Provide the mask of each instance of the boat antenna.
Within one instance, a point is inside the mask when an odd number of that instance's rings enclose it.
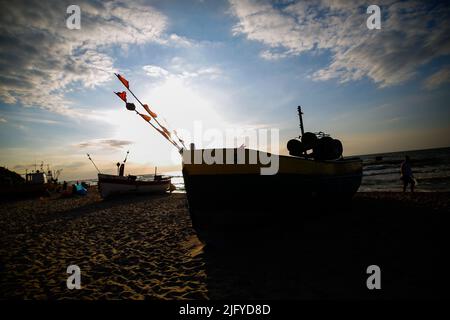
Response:
[[[303,113],[301,109],[301,106],[298,106],[298,113],[300,124],[301,135],[303,136],[304,134],[304,130],[303,121],[302,117]]]
[[[126,156],[123,162],[124,163],[126,163],[129,152],[129,149],[126,154]]]
[[[98,168],[94,162],[91,158],[89,154],[87,154],[88,159],[92,162],[98,172],[99,174],[100,172]]]

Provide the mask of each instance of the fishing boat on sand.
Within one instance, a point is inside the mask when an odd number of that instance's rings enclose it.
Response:
[[[0,167],[0,198],[29,196],[47,196],[58,187],[58,178],[62,170],[50,170],[50,165],[47,165],[47,172],[44,171],[44,163],[42,162],[39,170],[37,169],[35,163],[35,170],[31,172],[26,171],[25,174],[19,174],[2,167]]]
[[[341,142],[323,133],[304,132],[300,106],[299,108],[300,122],[302,135],[298,138],[290,140],[287,145],[290,155],[273,155],[269,153],[250,149],[215,149],[184,150],[183,159],[183,174],[191,218],[194,227],[200,237],[217,225],[222,231],[225,226],[229,227],[238,224],[261,222],[265,219],[270,223],[281,220],[288,224],[300,216],[312,212],[316,214],[319,207],[324,204],[335,206],[351,199],[360,186],[362,178],[362,160],[356,157],[346,158],[342,157],[343,148]],[[278,169],[275,174],[260,174],[269,165],[261,159],[267,159],[277,157]],[[196,159],[206,159],[219,152],[224,159],[211,164],[193,161]],[[237,159],[244,159],[230,164],[226,162],[226,154]]]
[[[11,197],[26,196],[41,196],[46,195],[49,185],[46,174],[38,170],[35,172],[25,174],[25,180],[20,175],[10,171],[4,168],[0,168],[1,175],[0,192],[0,197],[5,198]],[[12,179],[13,174],[17,176],[17,179]]]
[[[98,173],[98,187],[102,198],[106,198],[112,195],[125,194],[129,193],[144,194],[164,193],[170,190],[171,186],[171,178],[158,175],[154,176],[153,180],[138,180],[136,176],[131,175],[125,176],[121,176],[105,174]]]
[[[293,218],[312,212],[317,213],[317,208],[324,203],[331,205],[343,202],[352,198],[359,188],[362,178],[362,159],[354,157],[343,158],[343,146],[340,141],[323,132],[304,132],[301,106],[298,107],[301,135],[297,138],[289,140],[287,144],[289,155],[280,155],[244,148],[222,149],[195,149],[192,143],[190,149],[186,148],[183,142],[173,130],[174,135],[157,121],[157,115],[138,99],[130,89],[128,80],[116,73],[116,76],[147,112],[149,115],[139,113],[134,104],[127,101],[126,92],[115,92],[125,103],[126,109],[135,112],[178,149],[183,158],[182,169],[190,214],[194,228],[199,236],[213,229],[216,224],[222,232],[232,226],[241,225],[246,221],[251,223],[260,222],[263,217],[269,217],[268,222],[283,221],[288,224]],[[277,165],[276,170],[268,174],[261,173],[272,165],[267,163],[266,159],[273,159]],[[151,122],[154,118],[156,125]]]
[[[89,159],[94,165],[98,172],[98,188],[102,198],[110,198],[108,197],[124,194],[149,194],[164,193],[167,191],[173,191],[174,187],[171,183],[171,177],[167,176],[158,175],[155,167],[155,174],[150,178],[139,178],[134,175],[124,175],[125,165],[129,152],[129,150],[124,160],[121,165],[118,161],[117,166],[118,174],[114,175],[101,173],[91,158],[89,154],[87,155]]]

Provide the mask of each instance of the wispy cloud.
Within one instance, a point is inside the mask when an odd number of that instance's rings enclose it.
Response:
[[[28,163],[30,164],[20,164],[13,166],[13,170],[24,170],[28,169],[33,168],[36,166],[37,168],[38,164],[36,163],[37,164],[33,163],[34,164]]]
[[[449,83],[450,83],[450,66],[445,66],[440,70],[436,72],[427,78],[424,82],[424,87],[429,90],[435,89],[436,88],[444,84]]]
[[[95,139],[97,140],[93,140],[82,142],[76,145],[76,147],[84,149],[87,148],[110,148],[119,149],[125,146],[131,145],[133,142],[128,140],[106,139]]]
[[[177,46],[186,47],[192,47],[198,45],[198,43],[192,40],[182,36],[180,36],[176,34],[171,34],[168,38],[168,44],[173,44]]]
[[[143,67],[143,69],[146,73],[148,76],[157,78],[169,76],[169,71],[161,67],[153,65],[147,65]]]
[[[0,49],[0,100],[6,103],[17,103],[27,106],[36,106],[53,112],[70,116],[83,116],[82,112],[78,111],[65,98],[65,93],[75,84],[88,88],[96,87],[110,80],[112,74],[115,70],[113,57],[108,53],[108,47],[115,45],[122,46],[152,42],[161,42],[167,25],[167,18],[151,6],[139,4],[128,5],[124,2],[114,1],[102,2],[82,0],[77,2],[81,9],[81,30],[69,30],[65,25],[65,18],[66,7],[71,3],[42,1],[40,2],[19,1],[12,5],[5,2],[0,3]]]
[[[170,78],[187,79],[192,78],[205,77],[212,80],[218,78],[223,75],[223,71],[219,67],[213,66],[206,67],[204,66],[200,67],[196,67],[195,65],[188,63],[181,58],[176,57],[171,60],[170,68],[166,69],[160,66],[152,65],[147,65],[143,66],[143,69],[148,76],[156,78],[163,78],[161,79]]]
[[[273,60],[299,55],[308,52],[330,52],[332,59],[330,64],[312,74],[312,79],[317,80],[337,79],[342,82],[357,80],[367,77],[371,79],[381,87],[402,83],[414,77],[418,68],[438,57],[450,54],[450,8],[444,4],[432,4],[428,2],[381,0],[376,3],[381,6],[383,16],[381,30],[370,30],[365,26],[368,15],[364,12],[368,5],[366,1],[352,1],[330,0],[293,2],[279,2],[275,5],[266,1],[240,0],[230,0],[231,11],[238,20],[232,31],[236,35],[243,35],[250,39],[264,44],[269,48],[260,53],[264,59]]]

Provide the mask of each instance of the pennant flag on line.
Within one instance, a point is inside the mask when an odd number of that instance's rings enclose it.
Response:
[[[160,125],[160,126],[165,133],[170,137],[172,135],[170,133],[164,126]]]
[[[139,113],[139,114],[145,121],[150,122],[151,118],[150,116],[143,114]]]
[[[127,80],[119,74],[116,74],[116,75],[121,82],[122,82],[125,87],[129,89],[129,84],[128,80]]]
[[[126,92],[124,91],[120,92],[115,92],[115,94],[125,102],[127,102]]]
[[[170,137],[163,131],[157,128],[154,128],[157,130],[163,135],[170,141],[171,141]]]
[[[148,113],[154,118],[158,117],[157,116],[157,114],[150,110],[149,106],[147,104],[143,104],[143,106]]]

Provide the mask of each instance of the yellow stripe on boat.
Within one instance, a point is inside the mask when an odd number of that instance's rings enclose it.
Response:
[[[361,160],[357,159],[353,160],[317,161],[298,157],[279,155],[248,149],[243,150],[237,149],[199,149],[195,150],[186,150],[183,154],[183,170],[190,175],[215,175],[222,174],[226,175],[247,174],[261,174],[261,168],[270,167],[271,164],[262,164],[260,159],[269,159],[272,161],[277,161],[274,157],[278,157],[278,163],[279,169],[277,174],[289,174],[310,175],[314,176],[318,175],[322,176],[355,174],[361,172],[362,168]],[[204,155],[213,157],[220,163],[213,163],[209,164],[205,159]],[[243,156],[245,151],[244,163],[237,163],[237,157],[239,151]],[[228,164],[227,161],[227,151],[228,153]],[[255,160],[251,163],[250,159]],[[272,165],[277,165],[273,162]]]

